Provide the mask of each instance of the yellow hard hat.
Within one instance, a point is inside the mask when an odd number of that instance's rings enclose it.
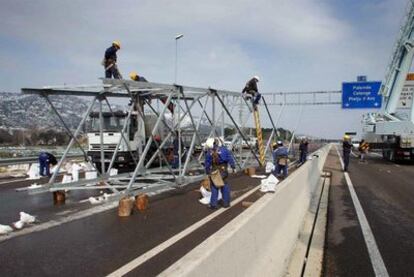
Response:
[[[138,76],[137,72],[134,71],[130,73],[129,76],[132,80],[136,80]]]
[[[351,138],[350,137],[349,135],[344,135],[344,139],[346,140]]]
[[[121,49],[121,45],[119,41],[115,40],[115,42],[114,40],[112,44],[118,48],[119,49]]]

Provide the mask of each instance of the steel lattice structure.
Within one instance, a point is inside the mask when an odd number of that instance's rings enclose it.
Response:
[[[22,94],[36,94],[44,97],[62,124],[71,139],[58,163],[57,167],[48,184],[41,188],[32,190],[32,194],[49,191],[91,189],[110,189],[113,193],[111,199],[117,200],[125,196],[133,196],[140,193],[173,189],[201,180],[206,177],[202,162],[204,151],[197,155],[193,154],[197,142],[202,141],[199,130],[202,120],[207,121],[211,129],[209,136],[219,137],[224,134],[225,120],[230,122],[225,124],[237,130],[230,147],[242,138],[251,152],[247,155],[241,151],[232,151],[238,169],[241,170],[249,166],[257,166],[259,161],[256,152],[249,144],[243,131],[252,114],[252,104],[242,97],[241,93],[232,91],[164,84],[111,79],[102,79],[102,84],[79,86],[51,86],[40,88],[22,88]],[[98,178],[91,180],[82,180],[75,182],[63,184],[56,181],[56,177],[70,149],[76,144],[82,150],[85,160],[94,166],[87,154],[78,141],[82,128],[96,103],[99,105],[101,166]],[[144,103],[147,111],[157,116],[156,122],[141,149],[127,149],[131,152],[139,150],[139,154],[134,171],[113,176],[109,174],[114,162],[119,146],[126,137],[126,127],[129,122],[134,107],[138,107],[137,111],[140,117],[145,118],[144,109]],[[104,163],[103,135],[102,120],[103,106],[106,105],[113,114],[109,101],[114,98],[130,98],[132,104],[122,129],[120,138],[107,168]],[[93,98],[88,108],[76,130],[72,133],[49,98],[54,95],[65,95],[88,96]],[[161,149],[173,138],[178,138],[179,144],[179,165],[177,169],[172,168],[165,155]],[[186,149],[187,155],[183,156],[184,149],[181,138],[183,130],[182,123],[185,118],[190,119],[191,123],[190,132],[192,136],[190,146]],[[174,117],[174,123],[171,127],[165,120],[164,116],[170,103],[175,104]],[[157,142],[154,137],[159,126],[167,127],[169,132],[161,141]],[[273,131],[266,144],[265,153],[270,148],[271,142],[277,131],[270,112],[266,107],[267,114],[273,126]],[[238,121],[232,116],[243,109],[248,110],[247,116]],[[165,162],[163,166],[157,167],[151,166],[157,156]],[[152,143],[156,143],[157,151],[149,157],[149,148]],[[163,107],[159,111],[149,99],[155,100],[157,105]],[[159,98],[163,98],[165,103],[161,102]],[[240,109],[235,114],[234,109]]]

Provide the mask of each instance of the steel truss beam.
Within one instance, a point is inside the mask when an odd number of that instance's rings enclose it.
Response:
[[[173,189],[205,178],[205,173],[201,161],[204,151],[198,157],[194,154],[197,139],[200,143],[206,139],[200,132],[201,125],[206,120],[211,131],[209,136],[219,137],[220,126],[223,135],[225,125],[235,128],[238,132],[232,143],[236,141],[237,136],[241,137],[250,148],[250,155],[233,152],[234,158],[239,169],[243,169],[246,165],[259,164],[257,155],[248,142],[243,131],[246,127],[250,114],[240,122],[234,121],[232,109],[237,106],[244,105],[251,111],[251,104],[242,97],[241,92],[184,86],[123,80],[103,79],[101,85],[84,86],[29,88],[22,89],[23,94],[36,94],[45,97],[72,138],[58,164],[59,169],[74,143],[79,144],[77,138],[96,101],[99,101],[100,111],[101,137],[100,141],[101,157],[103,155],[103,142],[102,101],[106,103],[112,113],[109,100],[113,98],[130,98],[132,103],[131,108],[123,126],[119,131],[121,135],[108,167],[100,163],[102,173],[97,179],[80,181],[64,184],[55,182],[56,172],[47,185],[31,193],[62,190],[109,189],[114,193],[112,199],[118,199],[125,196],[133,196],[140,193],[162,189]],[[145,102],[146,112],[138,107],[138,115],[143,118],[149,113],[157,117],[156,122],[146,139],[145,144],[136,162],[135,169],[131,173],[109,176],[122,140],[127,141],[126,130],[130,120],[133,107],[140,101]],[[94,98],[73,135],[49,99],[52,95],[65,95],[90,96]],[[172,139],[179,140],[179,166],[177,170],[172,168],[162,150],[165,146],[170,144]],[[193,131],[188,149],[182,144],[183,124],[188,118],[191,124],[185,127],[186,132]],[[167,135],[158,143],[154,138],[160,125],[168,129]],[[168,113],[168,107],[170,103],[174,104],[173,124],[169,124],[164,117]],[[158,112],[151,103],[141,96],[151,97],[163,108]],[[165,165],[155,168],[151,166],[157,156],[162,158]],[[267,113],[273,128],[273,133],[277,132],[275,124],[268,109]],[[150,154],[149,152],[152,142],[157,147],[155,153]],[[138,150],[128,148],[131,155]],[[181,160],[183,152],[187,152],[185,159]],[[248,156],[253,156],[256,160],[250,161]],[[86,161],[90,162],[83,149]],[[217,113],[217,108],[221,108],[221,113]],[[168,100],[161,103],[161,98]],[[271,137],[266,144],[270,145]]]

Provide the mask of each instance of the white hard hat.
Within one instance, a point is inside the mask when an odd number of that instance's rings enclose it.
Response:
[[[260,79],[259,76],[256,75],[252,77],[257,80],[259,83]]]
[[[206,147],[210,149],[214,147],[214,143],[215,139],[213,138],[208,138],[205,144]]]
[[[283,142],[281,141],[277,141],[277,144],[280,145],[278,146],[283,145]]]

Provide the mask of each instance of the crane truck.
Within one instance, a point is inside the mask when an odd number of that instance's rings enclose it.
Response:
[[[398,113],[398,107],[401,102],[401,95],[408,92],[404,88],[408,73],[411,68],[414,55],[414,4],[410,1],[404,22],[401,28],[400,35],[396,43],[390,62],[386,71],[386,76],[381,86],[380,91],[383,100],[383,104],[379,112],[364,114],[362,122],[363,138],[370,143],[371,147],[381,149],[384,158],[394,162],[405,161],[414,161],[414,105],[411,105],[405,117]]]

